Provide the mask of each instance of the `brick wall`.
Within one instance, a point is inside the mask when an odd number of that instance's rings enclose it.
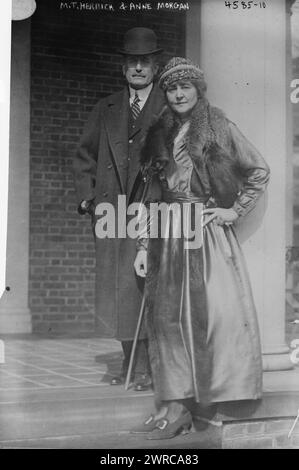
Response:
[[[181,12],[147,12],[139,14],[85,10],[59,9],[60,1],[38,0],[36,13],[32,17],[31,105],[31,176],[30,229],[30,303],[34,332],[75,332],[92,331],[94,322],[94,247],[88,218],[77,215],[71,170],[71,164],[78,141],[89,112],[98,99],[118,90],[123,86],[120,58],[115,52],[120,47],[123,35],[127,29],[138,25],[152,27],[156,32],[165,50],[164,61],[170,56],[184,54],[184,36],[185,14]]]
[[[222,448],[227,449],[276,449],[280,448],[289,449],[299,449],[299,422],[295,427],[289,438],[289,433],[292,428],[295,419],[286,418],[284,419],[272,419],[256,421],[232,423],[225,423],[223,427],[222,440]]]

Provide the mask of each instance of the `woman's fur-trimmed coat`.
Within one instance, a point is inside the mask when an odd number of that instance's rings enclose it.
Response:
[[[251,210],[268,183],[270,170],[267,164],[260,154],[254,147],[241,133],[235,124],[228,120],[219,108],[211,107],[206,103],[206,110],[203,114],[201,104],[192,114],[191,123],[186,138],[187,149],[193,161],[194,171],[200,175],[202,165],[206,165],[209,176],[212,196],[216,199],[217,206],[227,208],[233,207],[239,215],[243,215]],[[173,112],[169,108],[165,107],[156,123],[149,129],[143,150],[141,162],[145,172],[151,167],[160,170],[168,163],[172,150],[172,143],[178,130],[179,123]]]
[[[145,315],[149,344],[149,352],[156,402],[191,398],[200,403],[209,403],[260,398],[262,393],[262,367],[259,331],[255,307],[243,254],[231,225],[220,226],[213,222],[205,225],[201,247],[197,249],[185,249],[184,237],[166,236],[157,238],[140,238],[140,249],[148,249],[145,289]],[[228,208],[233,207],[239,215],[244,215],[254,207],[258,198],[264,191],[269,178],[269,168],[259,153],[231,121],[227,119],[221,110],[209,106],[207,102],[201,101],[193,109],[188,130],[184,136],[185,148],[177,143],[177,180],[188,178],[188,184],[182,184],[192,199],[193,195],[201,197],[206,203]],[[169,183],[167,198],[171,192],[175,202],[175,186],[171,187],[176,168],[173,162],[167,167],[173,153],[173,143],[179,129],[180,123],[170,109],[166,108],[148,132],[142,156],[142,162],[145,174],[153,175],[145,201],[163,200],[163,185]],[[186,150],[193,161],[193,173],[181,171],[178,152]]]

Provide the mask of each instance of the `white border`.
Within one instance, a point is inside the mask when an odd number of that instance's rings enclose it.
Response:
[[[12,5],[11,0],[6,0],[1,4],[0,27],[0,295],[2,295],[5,288],[6,262],[7,225],[8,189],[9,155],[9,122],[10,100],[10,72],[11,50],[11,17]]]

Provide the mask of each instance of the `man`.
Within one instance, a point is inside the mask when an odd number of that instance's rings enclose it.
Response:
[[[128,202],[138,202],[142,196],[143,184],[140,172],[140,151],[148,129],[161,110],[164,104],[164,96],[153,82],[158,70],[157,56],[163,50],[157,47],[157,37],[151,29],[138,27],[130,30],[125,34],[123,48],[120,52],[124,57],[123,72],[127,85],[123,90],[99,101],[92,112],[83,134],[74,164],[75,181],[80,214],[89,213],[94,218],[94,210],[99,203],[106,202],[111,203],[117,209],[118,195],[126,195]],[[96,238],[96,323],[98,331],[105,336],[115,337],[121,341],[124,357],[121,373],[111,381],[111,385],[118,385],[124,382],[128,367],[132,345],[142,298],[142,287],[134,272],[133,264],[136,252],[136,240],[129,238]],[[136,391],[148,390],[151,383],[145,335],[142,331],[136,347],[134,385]]]

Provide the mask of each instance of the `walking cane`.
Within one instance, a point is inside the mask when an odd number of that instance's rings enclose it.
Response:
[[[143,295],[142,301],[141,305],[137,324],[131,351],[129,364],[125,383],[125,390],[127,390],[129,386],[131,377],[136,347],[140,331],[143,318],[144,314],[145,300],[145,296]],[[145,196],[149,186],[151,179],[152,174],[147,176],[149,177],[145,178],[144,177],[145,184],[144,189],[142,195],[140,204],[144,203]]]
[[[130,382],[132,371],[135,353],[137,342],[139,335],[143,318],[145,308],[145,296],[143,295],[138,321],[136,329],[133,343],[130,358],[127,374],[125,384],[125,390],[129,390],[128,389]]]

